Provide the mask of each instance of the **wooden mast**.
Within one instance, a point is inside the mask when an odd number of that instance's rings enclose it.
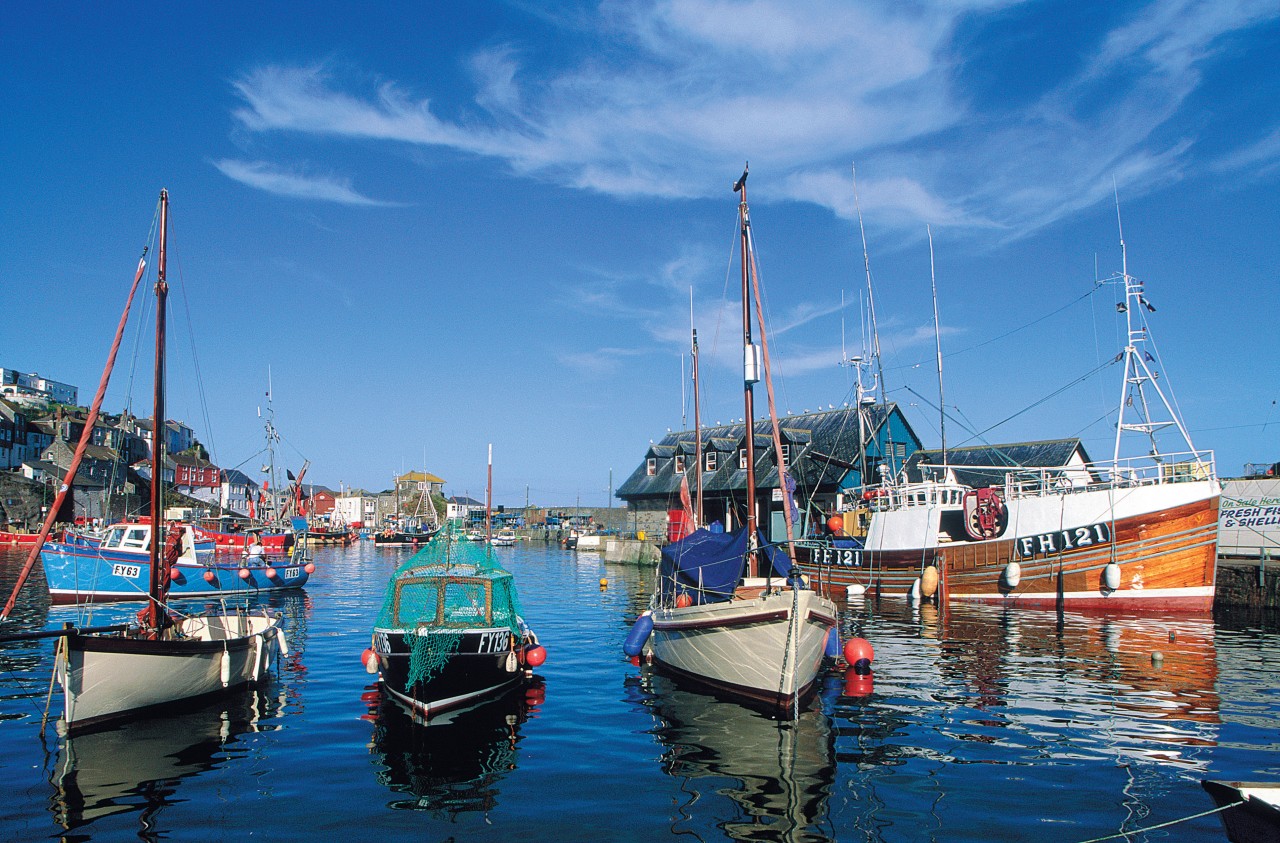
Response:
[[[162,613],[161,606],[166,590],[163,580],[166,573],[163,566],[164,540],[163,477],[165,450],[165,343],[167,295],[168,287],[166,277],[168,208],[167,190],[162,189],[160,196],[160,220],[158,270],[155,288],[156,310],[153,415],[153,442],[151,468],[151,493],[150,500],[151,522],[149,599],[147,610],[147,626],[159,630]]]
[[[749,277],[750,255],[750,224],[746,190],[748,168],[744,166],[744,172],[732,188],[740,197],[739,209],[741,238],[743,338],[744,360],[744,392],[745,454],[747,477],[746,500],[746,525],[748,532],[748,577],[758,577],[756,546],[758,528],[756,492],[753,406],[753,384],[759,380],[759,361],[756,348],[752,341],[750,313],[750,286]]]

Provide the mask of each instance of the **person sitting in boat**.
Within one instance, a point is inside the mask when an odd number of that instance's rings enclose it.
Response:
[[[245,556],[248,561],[263,561],[265,550],[261,540],[260,533],[255,532],[251,534],[252,540],[246,550]]]

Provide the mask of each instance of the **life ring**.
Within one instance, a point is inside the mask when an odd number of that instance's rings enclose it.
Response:
[[[1008,511],[996,490],[989,488],[967,490],[963,500],[963,523],[967,534],[974,540],[994,538],[1002,535],[1007,527]]]

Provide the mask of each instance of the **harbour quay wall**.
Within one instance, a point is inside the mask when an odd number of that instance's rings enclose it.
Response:
[[[1219,608],[1280,609],[1280,558],[1266,553],[1254,558],[1218,557],[1214,606]]]

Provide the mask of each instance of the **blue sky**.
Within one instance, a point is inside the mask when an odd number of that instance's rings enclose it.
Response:
[[[424,467],[446,479],[448,491],[483,497],[486,443],[494,443],[497,502],[601,505],[641,461],[649,442],[682,425],[691,290],[703,357],[704,423],[741,417],[734,181],[750,160],[749,189],[781,409],[799,412],[850,401],[850,372],[836,363],[860,347],[865,275],[850,168],[856,166],[890,400],[897,400],[928,445],[938,444],[928,226],[933,230],[950,445],[969,439],[964,424],[994,443],[1081,435],[1095,458],[1110,456],[1120,369],[1105,363],[1124,345],[1112,288],[1093,285],[1121,268],[1115,197],[1118,193],[1131,273],[1146,281],[1157,365],[1199,447],[1216,449],[1221,474],[1280,457],[1275,311],[1279,300],[1280,4],[1272,2],[615,2],[597,3],[23,4],[9,9],[0,36],[0,277],[5,295],[0,364],[74,383],[91,396],[162,186],[171,191],[174,328],[170,412],[194,426],[222,466],[255,467],[269,372],[287,462],[310,458],[315,482],[384,489],[399,470]],[[131,331],[106,406],[146,407],[146,349],[135,353]],[[1100,366],[1094,378],[1038,402]]]

